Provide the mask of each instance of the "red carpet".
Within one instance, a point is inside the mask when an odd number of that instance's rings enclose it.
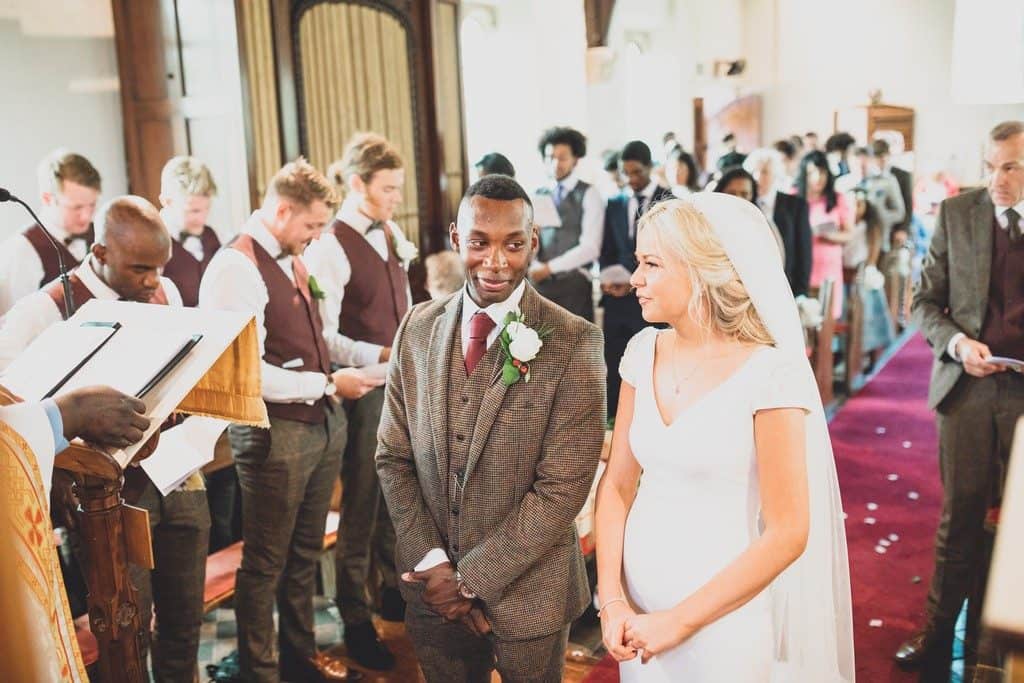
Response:
[[[851,568],[858,681],[877,683],[888,681],[914,681],[916,677],[898,669],[890,660],[897,647],[920,623],[932,567],[933,539],[942,500],[937,461],[937,440],[933,414],[925,406],[932,354],[920,335],[914,335],[873,380],[843,406],[830,425],[845,510]],[[616,683],[618,679],[616,663],[606,656],[584,680],[588,683]]]

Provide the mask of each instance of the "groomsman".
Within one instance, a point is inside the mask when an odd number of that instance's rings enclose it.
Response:
[[[198,305],[201,279],[212,258],[221,246],[221,241],[213,228],[206,224],[212,200],[218,190],[209,168],[195,157],[178,156],[168,161],[161,172],[160,214],[171,236],[172,254],[162,274],[177,285],[185,306],[194,307]],[[240,524],[237,475],[233,464],[206,476],[207,499],[211,518],[210,553],[240,540]]]
[[[404,163],[396,149],[382,136],[368,132],[351,139],[341,159],[327,173],[338,187],[345,188],[347,197],[329,228],[306,252],[310,267],[324,295],[320,305],[331,362],[356,367],[388,362],[397,328],[412,303],[406,268],[417,251],[392,218],[402,199]],[[368,594],[375,594],[378,585],[372,569],[375,565],[381,575],[381,614],[388,621],[403,621],[405,604],[397,588],[394,564],[394,531],[380,487],[374,462],[384,394],[382,386],[345,405],[348,418],[348,442],[341,465],[342,509],[336,555],[336,601],[344,626],[344,636],[349,656],[365,667],[380,670],[392,669],[396,661],[373,627]]]
[[[172,242],[172,255],[164,270],[164,275],[175,283],[181,293],[184,305],[194,307],[198,305],[199,286],[204,272],[221,244],[216,232],[206,222],[209,214],[212,198],[217,194],[217,188],[209,168],[195,157],[177,156],[168,161],[161,172],[160,214],[171,235]]]
[[[189,683],[198,675],[197,659],[202,619],[206,556],[210,524],[202,478],[197,473],[168,495],[163,497],[140,468],[126,468],[124,492],[125,500],[149,511],[155,566],[152,571],[131,565],[130,576],[139,593],[139,607],[147,639],[154,607],[156,612],[156,626],[152,638],[152,667],[155,680]],[[126,196],[113,199],[99,210],[91,253],[69,275],[73,304],[77,308],[92,299],[133,301],[181,307],[181,297],[175,285],[160,274],[170,254],[170,238],[156,208],[140,197]],[[0,371],[49,326],[67,317],[61,282],[56,281],[19,301],[6,317],[0,332]],[[54,477],[55,513],[74,527],[72,512],[77,506],[70,488],[70,480],[58,472]]]
[[[586,138],[579,131],[565,127],[556,127],[546,131],[541,138],[538,146],[552,180],[548,185],[538,190],[538,194],[550,196],[555,203],[561,222],[561,226],[540,226],[540,245],[536,260],[530,271],[530,277],[539,293],[570,311],[592,322],[594,318],[593,289],[589,269],[601,252],[604,203],[597,188],[579,179],[576,169],[580,159],[586,155]]]
[[[673,197],[671,191],[658,185],[651,177],[653,163],[650,148],[641,141],[630,141],[620,153],[620,167],[632,192],[611,198],[606,206],[603,239],[599,264],[604,276],[612,266],[621,266],[631,274],[636,268],[636,224],[639,218],[656,203]],[[648,324],[643,319],[640,305],[628,282],[603,282],[601,304],[604,308],[603,329],[605,341],[605,360],[608,371],[607,380],[608,414],[613,416],[617,408],[620,385],[618,366],[628,341]]]
[[[85,157],[59,148],[43,159],[38,170],[38,183],[42,207],[40,215],[58,246],[67,270],[77,267],[89,251],[94,239],[92,221],[101,187],[101,175]],[[18,300],[56,278],[59,274],[57,253],[41,225],[34,224],[0,244],[0,317],[10,310]]]
[[[262,392],[270,418],[270,429],[232,425],[228,429],[242,493],[243,557],[237,574],[235,603],[241,675],[246,681],[315,680],[356,680],[362,677],[315,648],[313,603],[318,558],[321,552],[332,487],[346,439],[347,421],[337,399],[362,397],[370,387],[351,369],[331,373],[320,314],[314,298],[318,292],[300,256],[328,221],[336,201],[333,189],[322,174],[301,158],[281,168],[270,181],[262,205],[245,223],[239,235],[213,257],[200,286],[200,308],[249,312],[256,318],[261,355]],[[279,631],[275,639],[274,615],[275,601],[279,617]]]

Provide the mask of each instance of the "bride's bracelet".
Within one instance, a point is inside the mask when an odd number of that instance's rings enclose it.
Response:
[[[600,617],[604,610],[609,606],[618,602],[627,603],[626,599],[623,597],[619,597],[608,601],[607,603],[602,604],[598,612],[598,616]]]

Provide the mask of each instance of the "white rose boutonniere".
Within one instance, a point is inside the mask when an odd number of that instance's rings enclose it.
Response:
[[[404,263],[402,264],[406,267],[414,260],[418,257],[419,253],[418,248],[409,240],[397,232],[393,232],[393,246],[398,259]]]
[[[527,326],[521,313],[511,312],[506,317],[505,324],[499,337],[505,356],[505,360],[502,371],[502,379],[506,386],[511,386],[521,380],[529,382],[531,378],[530,364],[537,356],[543,346],[543,340],[550,332],[543,329],[538,331]]]

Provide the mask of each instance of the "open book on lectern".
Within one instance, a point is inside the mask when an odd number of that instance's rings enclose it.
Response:
[[[144,401],[151,422],[143,440],[132,446],[109,453],[123,468],[170,414],[176,410],[254,424],[266,424],[266,412],[259,399],[259,361],[252,315],[242,313],[91,299],[69,319],[51,326],[12,362],[0,378],[1,384],[28,402],[91,385],[107,385]]]

